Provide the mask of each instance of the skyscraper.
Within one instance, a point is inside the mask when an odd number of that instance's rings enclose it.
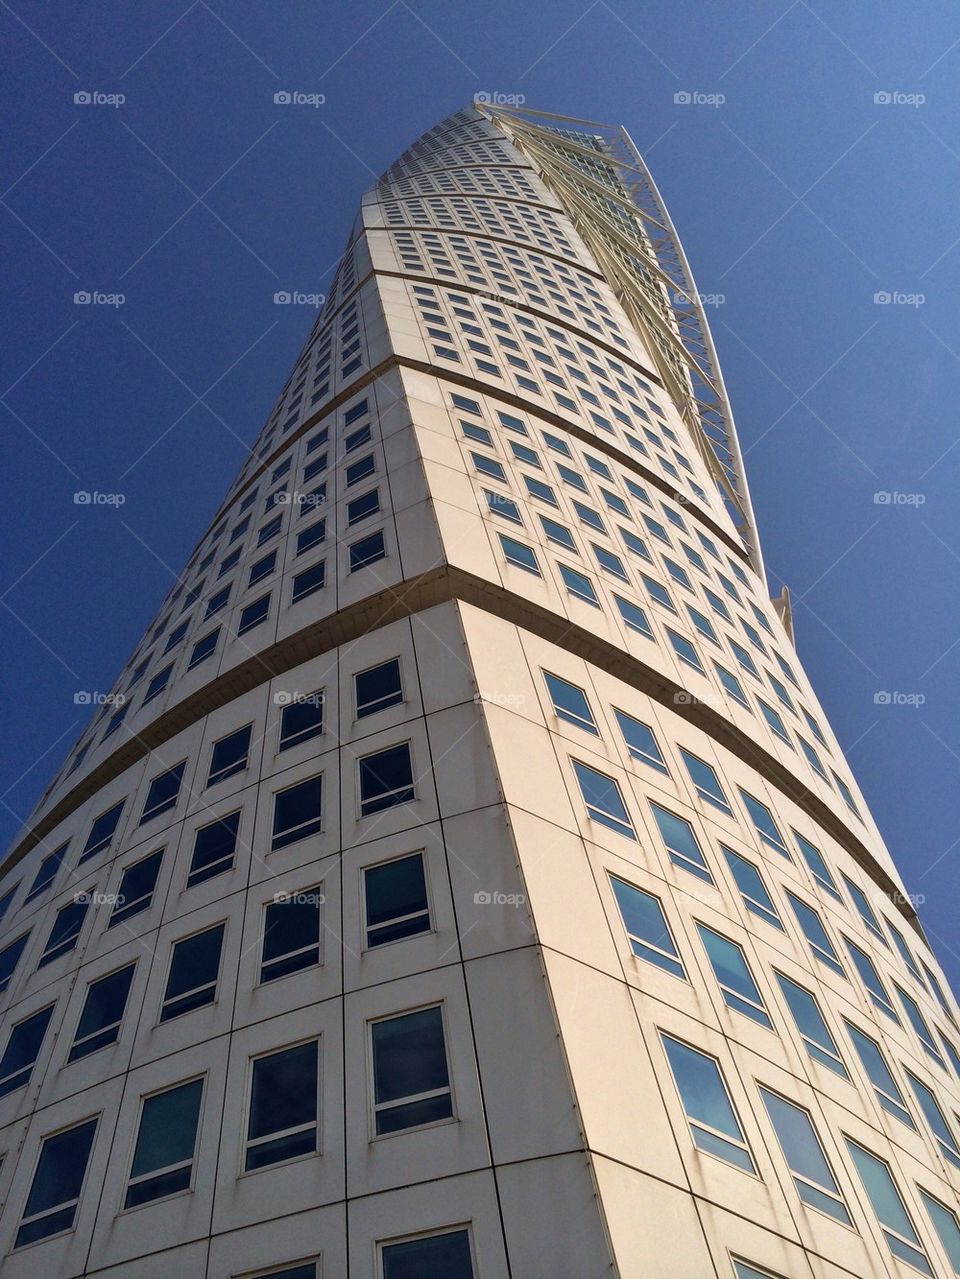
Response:
[[[957,1013],[906,892],[794,651],[788,597],[770,600],[733,421],[706,321],[684,254],[652,179],[624,131],[483,103],[449,116],[415,143],[366,195],[325,305],[251,454],[148,631],[8,853],[0,882],[0,1198],[4,1277],[376,1279],[736,1279],[960,1274]]]

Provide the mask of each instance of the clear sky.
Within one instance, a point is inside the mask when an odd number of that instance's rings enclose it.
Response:
[[[955,986],[959,984],[960,796],[960,501],[960,217],[960,10],[952,0],[724,0],[484,0],[272,0],[9,0],[0,16],[4,69],[0,92],[7,129],[0,224],[6,267],[0,373],[6,544],[0,583],[4,730],[2,842],[6,843],[85,721],[77,690],[107,690],[206,525],[270,408],[314,317],[308,306],[275,306],[275,291],[324,292],[365,188],[418,134],[480,92],[523,95],[530,107],[625,124],[661,186],[702,292],[718,296],[710,317],[738,424],[772,588],[791,587],[800,654],[905,879]],[[76,506],[75,490],[123,495],[123,505]],[[326,96],[323,105],[275,105],[277,91]],[[123,303],[74,304],[76,292],[124,295]],[[75,93],[126,98],[74,103]]]

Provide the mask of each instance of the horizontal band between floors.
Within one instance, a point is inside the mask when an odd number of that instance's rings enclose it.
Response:
[[[241,487],[237,488],[219,508],[191,554],[192,559],[210,531],[243,493],[256,483],[299,438],[319,425],[344,404],[396,368],[407,369],[453,384],[474,394],[493,398],[570,435],[616,462],[680,505],[709,529],[741,561],[749,567],[749,557],[745,549],[704,510],[671,484],[618,447],[583,427],[569,421],[549,408],[525,398],[508,389],[457,370],[403,356],[392,354],[362,374],[316,412],[305,419],[266,456]],[[389,275],[394,273],[380,271],[374,274]],[[395,278],[409,279],[398,272]]]
[[[922,931],[915,910],[858,836],[819,797],[777,759],[715,709],[697,700],[680,684],[615,645],[562,616],[492,582],[447,564],[369,596],[298,631],[216,678],[162,714],[98,765],[20,839],[0,867],[0,874],[12,868],[64,819],[121,773],[197,721],[271,679],[334,648],[356,640],[391,623],[448,602],[461,601],[492,614],[573,653],[648,696],[695,725],[753,769],[797,805],[845,849],[878,886],[922,938]]]

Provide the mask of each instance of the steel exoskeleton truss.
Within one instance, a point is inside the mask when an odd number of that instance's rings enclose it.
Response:
[[[476,109],[498,126],[529,160],[565,208],[658,366],[657,370],[686,423],[694,443],[712,473],[757,572],[763,577],[762,557],[734,421],[705,312],[680,240],[648,169],[625,129],[521,108],[478,104]]]

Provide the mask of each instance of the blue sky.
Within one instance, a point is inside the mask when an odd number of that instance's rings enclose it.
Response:
[[[418,134],[481,91],[523,95],[536,108],[624,124],[649,163],[674,217],[702,292],[723,296],[709,312],[740,435],[773,590],[785,581],[794,595],[798,649],[910,889],[955,986],[960,983],[955,917],[960,892],[958,610],[960,575],[960,328],[956,300],[960,293],[960,10],[951,2],[880,0],[857,6],[830,0],[643,0],[486,0],[356,0],[344,5],[230,0],[86,4],[14,0],[0,8],[6,72],[0,89],[4,118],[14,121],[3,162],[0,225],[7,265],[1,373],[4,463],[0,477],[9,532],[0,583],[5,741],[0,835],[6,843],[83,723],[76,690],[107,690],[208,521],[272,404],[314,316],[307,307],[275,307],[274,291],[324,292],[365,187]],[[79,489],[124,495],[123,506],[75,506]],[[325,95],[323,106],[274,104],[279,90]],[[123,305],[73,303],[79,291],[124,295]],[[78,91],[126,99],[75,104]]]

